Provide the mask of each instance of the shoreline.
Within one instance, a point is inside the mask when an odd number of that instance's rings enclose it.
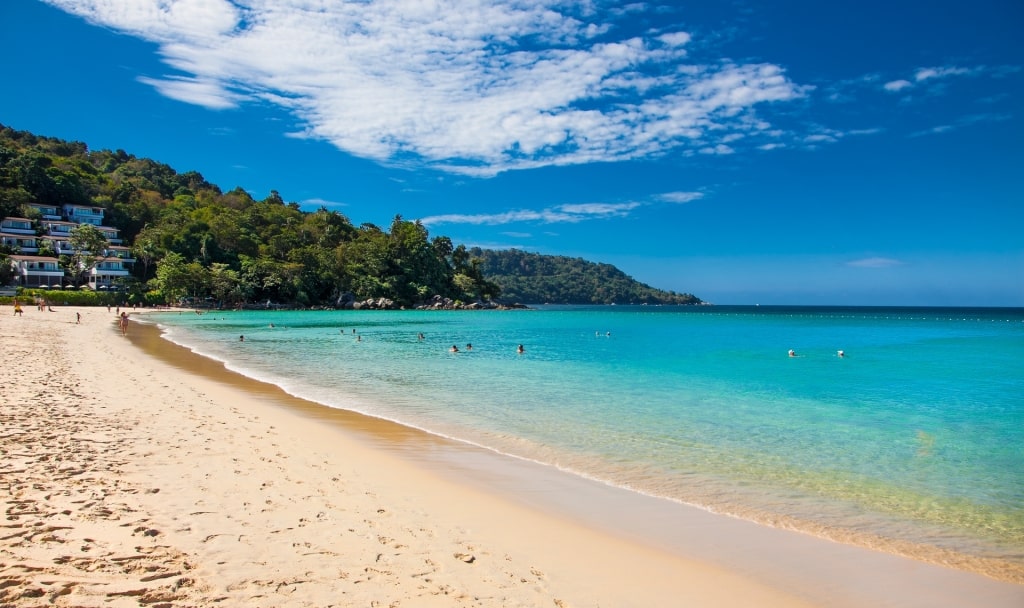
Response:
[[[432,424],[431,420],[407,421],[402,412],[388,409],[386,397],[363,392],[359,378],[344,387],[325,393],[319,384],[295,384],[270,368],[261,369],[255,360],[236,368],[235,345],[222,337],[214,343],[196,342],[202,355],[231,369],[250,369],[238,372],[261,383],[293,387],[286,389],[329,409],[363,412],[377,420],[373,412],[384,412],[381,418],[424,431],[436,437],[452,439],[460,445],[476,446],[496,454],[490,468],[500,469],[503,458],[520,459],[576,477],[591,479],[614,488],[671,502],[666,508],[694,508],[775,528],[790,530],[835,542],[897,555],[918,561],[949,567],[1016,584],[1024,584],[1024,564],[1013,549],[999,546],[1000,539],[963,533],[931,525],[927,520],[902,519],[896,514],[885,520],[885,511],[865,515],[838,499],[824,504],[816,504],[810,492],[802,511],[791,508],[789,491],[768,487],[723,483],[714,476],[688,471],[684,481],[674,486],[659,479],[637,479],[607,471],[575,459],[576,454],[536,450],[531,454],[515,441],[502,442],[505,437],[491,429],[482,436],[474,436],[474,429]],[[609,517],[594,517],[577,507],[570,515],[575,518],[588,517],[599,524]],[[643,536],[657,543],[664,542],[663,534],[644,529]],[[532,488],[526,487],[515,494],[537,495]],[[271,317],[256,322],[256,327],[266,326]],[[772,509],[776,502],[790,508]],[[168,318],[169,328],[176,327],[176,321]],[[184,342],[173,338],[165,341],[180,344]],[[358,395],[353,402],[344,395]],[[435,468],[448,465],[425,463]],[[330,374],[332,370],[321,367],[321,371]]]
[[[26,311],[23,318],[0,313],[0,332],[10,361],[27,361],[19,383],[5,383],[3,448],[5,477],[26,477],[6,487],[7,513],[19,505],[0,542],[0,576],[16,582],[0,589],[0,600],[18,602],[15,593],[40,589],[57,605],[135,605],[139,587],[165,594],[171,605],[342,605],[405,600],[420,605],[469,605],[646,606],[692,604],[953,606],[975,601],[993,606],[1018,605],[1024,597],[1022,586],[759,525],[642,496],[446,440],[396,424],[310,403],[238,374],[160,338],[158,327],[130,323],[128,341],[119,336],[113,314],[100,309],[63,307],[56,313]],[[166,579],[157,571],[116,574],[114,565],[159,554],[165,558]],[[65,448],[52,451],[48,460],[35,460],[23,446],[40,431]],[[111,492],[89,500],[107,505],[95,513],[70,500],[57,511],[54,497],[96,492],[98,485]],[[57,455],[69,460],[82,456],[74,475],[52,475]],[[31,523],[51,527],[46,540],[21,534]],[[134,342],[153,339],[159,358]],[[39,422],[41,399],[52,413]]]

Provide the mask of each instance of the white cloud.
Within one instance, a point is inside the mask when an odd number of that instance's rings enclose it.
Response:
[[[975,76],[989,70],[983,67],[979,67],[969,68],[957,66],[938,67],[919,68],[913,73],[912,80],[900,79],[887,82],[883,85],[884,90],[891,92],[898,92],[908,88],[913,88],[917,84],[921,84],[930,81],[934,82],[943,79],[954,76]],[[999,70],[990,70],[995,74]]]
[[[703,198],[704,194],[700,192],[694,192],[679,191],[675,192],[670,192],[661,194],[657,196],[658,199],[667,202],[681,204],[691,202]]]
[[[141,79],[168,97],[218,110],[249,102],[271,103],[289,109],[301,122],[300,136],[326,140],[350,154],[389,163],[411,162],[458,173],[487,176],[510,169],[640,158],[676,150],[724,154],[736,151],[725,144],[743,135],[762,135],[772,126],[757,114],[761,105],[801,99],[810,89],[793,83],[778,65],[689,60],[687,50],[693,36],[681,28],[663,28],[647,37],[615,36],[617,12],[594,3],[567,3],[562,0],[524,0],[517,2],[470,0],[44,0],[88,21],[155,42],[171,74]],[[621,11],[633,15],[651,8],[638,3]],[[751,147],[764,143],[744,136]]]
[[[891,81],[884,84],[883,87],[886,91],[892,92],[896,92],[914,86],[911,82],[907,80],[900,79],[900,80]]]
[[[846,262],[847,266],[863,268],[886,268],[894,266],[903,265],[902,261],[890,258],[878,257],[870,257]]]
[[[718,145],[705,147],[698,150],[699,153],[709,155],[727,155],[732,154],[736,151],[731,147],[724,144],[716,144]]]
[[[914,74],[914,79],[919,82],[936,78],[944,78],[950,76],[971,74],[972,70],[960,67],[935,67],[933,68],[921,68]]]
[[[224,89],[219,82],[207,79],[203,80],[191,78],[171,77],[164,79],[156,79],[140,76],[139,81],[154,87],[164,96],[180,101],[206,107],[212,109],[224,109],[236,107],[241,100],[241,96]]]
[[[642,205],[642,203],[632,202],[628,203],[594,203],[563,205],[559,207],[560,211],[570,214],[585,216],[621,216]]]
[[[419,220],[425,225],[454,224],[499,225],[530,222],[547,224],[560,223],[578,223],[583,221],[621,217],[626,217],[636,210],[659,202],[682,204],[704,198],[704,193],[696,192],[677,191],[664,193],[655,196],[652,201],[635,201],[620,203],[596,203],[566,204],[542,210],[516,210],[493,214],[450,214],[424,217]],[[506,235],[529,236],[529,234],[505,232]]]
[[[550,223],[574,223],[594,219],[603,219],[611,217],[624,217],[631,211],[645,204],[637,202],[627,203],[603,203],[569,204],[542,210],[518,210],[495,214],[450,214],[424,217],[419,220],[425,225],[456,224],[489,225],[500,225],[527,222]]]
[[[322,207],[330,209],[330,208],[347,207],[348,203],[339,202],[318,198],[313,198],[302,201],[302,204],[307,207],[314,207],[318,208]]]

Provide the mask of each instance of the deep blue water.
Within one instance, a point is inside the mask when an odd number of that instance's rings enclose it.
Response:
[[[761,521],[789,518],[789,524],[850,541],[877,536],[1024,564],[1024,309],[781,307],[544,307],[526,311],[265,311],[156,315],[168,338],[254,378],[277,384],[296,395],[328,405],[386,418],[628,488]]]

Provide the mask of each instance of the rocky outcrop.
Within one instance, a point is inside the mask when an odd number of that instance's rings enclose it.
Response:
[[[416,310],[505,310],[528,309],[528,306],[521,304],[500,304],[489,300],[487,301],[464,302],[436,295],[425,302],[410,307]],[[401,305],[388,298],[368,298],[360,301],[351,291],[339,295],[335,302],[334,309],[355,310],[399,310],[406,309],[406,306]],[[262,304],[259,308],[265,308]],[[329,307],[320,307],[326,309]]]
[[[499,304],[492,301],[478,301],[467,303],[443,297],[439,295],[436,295],[428,301],[415,307],[418,310],[492,310],[523,309],[528,307],[520,304],[509,305]]]

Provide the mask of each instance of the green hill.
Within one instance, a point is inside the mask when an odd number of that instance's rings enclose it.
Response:
[[[347,216],[325,208],[304,212],[296,202],[285,202],[276,191],[259,201],[241,187],[225,192],[195,171],[180,173],[168,165],[119,150],[90,150],[86,144],[37,135],[0,125],[0,217],[26,218],[34,222],[40,247],[32,255],[56,257],[65,271],[65,288],[83,286],[81,256],[59,255],[34,204],[60,209],[63,205],[82,205],[102,212],[103,225],[117,230],[122,243],[131,248],[130,276],[119,278],[115,289],[129,302],[176,303],[187,297],[234,307],[265,301],[290,306],[334,306],[373,299],[395,306],[414,306],[424,303],[494,301],[508,303],[699,303],[696,297],[657,290],[635,281],[610,265],[516,251],[468,250],[445,236],[430,236],[425,226],[397,215],[386,229],[369,223],[354,225]],[[0,285],[15,281],[9,256],[27,253],[9,242],[0,247]]]
[[[546,303],[557,304],[701,304],[701,300],[693,295],[655,289],[630,277],[614,266],[586,261],[580,258],[535,254],[514,249],[497,251],[474,248],[469,250],[470,255],[481,260],[480,270],[485,277],[500,288],[502,301],[532,304]]]

